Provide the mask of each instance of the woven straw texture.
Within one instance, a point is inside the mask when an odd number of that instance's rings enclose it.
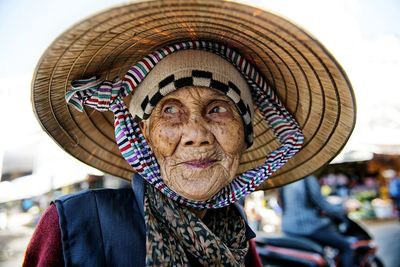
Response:
[[[192,0],[183,1],[170,0],[160,1],[137,2],[109,10],[91,17],[76,25],[56,39],[46,51],[38,64],[32,83],[32,99],[34,111],[44,130],[66,151],[78,159],[107,173],[126,179],[132,178],[132,170],[122,157],[115,142],[113,123],[113,114],[109,112],[100,113],[88,107],[82,114],[66,104],[64,96],[73,80],[99,75],[103,78],[110,80],[117,76],[122,77],[131,65],[142,59],[146,55],[169,44],[187,40],[209,40],[228,45],[246,57],[275,88],[279,97],[286,107],[295,117],[302,129],[305,136],[305,143],[301,151],[288,161],[286,165],[263,184],[259,189],[269,189],[295,181],[315,171],[333,159],[340,151],[348,140],[355,123],[355,100],[349,80],[340,66],[328,51],[314,38],[302,29],[283,18],[263,10],[229,1],[211,0],[198,1]],[[278,147],[279,143],[257,110],[253,120],[255,142],[243,155],[239,169],[239,173],[262,164],[269,152]]]

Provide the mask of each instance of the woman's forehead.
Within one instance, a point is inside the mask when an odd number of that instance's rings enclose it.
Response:
[[[180,101],[184,103],[190,101],[196,100],[201,101],[214,99],[217,100],[221,100],[228,101],[233,103],[231,99],[227,96],[221,92],[215,89],[205,87],[189,86],[191,87],[187,87],[181,88],[175,91],[170,93],[164,97],[163,98],[160,102],[165,102],[166,100],[173,99],[179,99]]]

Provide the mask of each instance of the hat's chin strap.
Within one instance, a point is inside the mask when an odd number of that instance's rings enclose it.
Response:
[[[271,86],[267,83],[254,67],[235,51],[218,43],[202,41],[189,41],[169,46],[152,53],[130,68],[123,80],[117,79],[113,82],[100,80],[95,77],[84,80],[73,81],[71,90],[66,93],[66,101],[80,111],[83,111],[83,104],[101,111],[111,110],[114,114],[115,137],[122,155],[134,170],[142,175],[145,180],[170,198],[182,204],[196,208],[220,208],[235,202],[242,197],[252,192],[277,170],[281,167],[294,155],[299,151],[304,141],[304,137],[296,121],[280,102]],[[207,201],[195,201],[184,198],[173,191],[164,183],[160,173],[160,169],[156,159],[144,137],[138,124],[133,118],[123,101],[124,97],[133,92],[138,85],[156,63],[169,54],[182,49],[202,49],[218,54],[233,64],[244,76],[251,88],[252,96],[264,118],[282,144],[270,153],[263,165],[247,171],[237,177],[217,194]]]

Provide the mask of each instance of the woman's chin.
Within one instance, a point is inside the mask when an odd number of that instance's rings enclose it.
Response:
[[[164,182],[174,191],[178,194],[190,200],[199,201],[204,201],[208,200],[218,193],[222,188],[226,186],[229,174],[227,172],[221,165],[214,165],[208,168],[187,168],[181,166],[177,168],[171,169],[167,176],[164,176]]]
[[[210,194],[209,192],[200,192],[200,195],[199,192],[188,192],[184,191],[186,192],[176,192],[183,197],[184,197],[189,200],[196,201],[206,201],[210,199],[213,195],[215,195],[214,193]]]
[[[201,201],[205,201],[209,199],[213,196],[220,190],[223,188],[223,185],[219,186],[216,181],[210,181],[210,177],[197,177],[197,179],[186,180],[176,181],[172,182],[172,186],[169,187],[173,190],[180,195],[190,200]]]

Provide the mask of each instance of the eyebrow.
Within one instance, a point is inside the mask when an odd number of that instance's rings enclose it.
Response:
[[[221,94],[217,94],[211,98],[206,104],[208,105],[213,102],[216,101],[221,101],[231,105],[235,106],[235,104],[232,99],[231,100],[228,96]],[[163,106],[171,102],[173,103],[174,102],[182,105],[185,106],[185,105],[180,99],[173,96],[168,96],[168,95],[161,99],[161,100],[159,103]]]
[[[165,97],[158,103],[161,103],[163,106],[165,103],[172,102],[177,102],[182,104],[182,102],[178,99],[173,97],[169,98]]]
[[[207,104],[209,104],[215,101],[221,101],[231,105],[235,106],[235,104],[232,99],[225,95],[219,95],[209,101]]]

